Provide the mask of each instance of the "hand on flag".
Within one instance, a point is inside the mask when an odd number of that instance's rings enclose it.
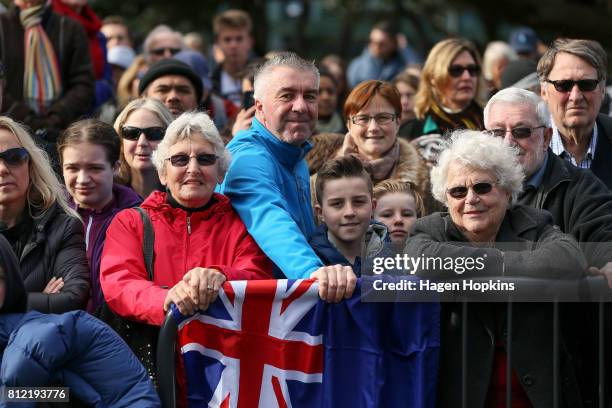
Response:
[[[339,302],[343,299],[347,299],[351,297],[354,291],[357,280],[357,278],[350,266],[336,265],[322,267],[313,272],[310,276],[311,279],[316,279],[319,284],[319,295],[322,300],[335,303]]]

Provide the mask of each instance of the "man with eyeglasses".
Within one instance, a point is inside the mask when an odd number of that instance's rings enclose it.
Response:
[[[152,64],[163,59],[171,58],[183,49],[184,45],[181,33],[173,30],[169,27],[165,25],[158,25],[149,33],[144,42],[143,48],[146,59],[149,64]]]
[[[537,71],[541,86],[541,96],[545,100],[552,115],[553,127],[551,146],[553,152],[579,168],[590,168],[608,187],[612,189],[612,168],[610,164],[612,157],[612,119],[602,114],[598,114],[604,97],[607,68],[607,60],[606,53],[598,42],[589,40],[564,38],[555,40],[539,61]]]
[[[523,191],[519,197],[518,203],[550,211],[555,224],[564,232],[572,235],[580,243],[590,267],[590,274],[606,276],[608,283],[612,289],[612,210],[612,192],[590,170],[579,168],[554,153],[549,144],[553,131],[550,125],[550,116],[545,102],[534,93],[518,88],[507,88],[494,95],[484,109],[484,120],[486,129],[492,136],[502,137],[511,145],[515,146],[526,177]],[[595,399],[597,382],[596,369],[598,360],[596,354],[597,346],[589,343],[594,340],[596,314],[590,305],[573,305],[563,312],[564,323],[571,322],[579,327],[567,341],[580,365],[579,378],[585,400]]]

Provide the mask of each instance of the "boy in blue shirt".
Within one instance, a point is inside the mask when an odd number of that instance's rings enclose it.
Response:
[[[388,241],[386,227],[381,224],[371,222],[373,210],[376,204],[373,195],[373,186],[370,176],[359,159],[354,156],[344,156],[326,162],[318,172],[315,185],[317,202],[315,209],[317,216],[322,223],[309,238],[309,243],[325,265],[339,264],[351,266],[357,276],[361,276],[361,264],[363,257],[370,258],[382,251],[385,241]]]

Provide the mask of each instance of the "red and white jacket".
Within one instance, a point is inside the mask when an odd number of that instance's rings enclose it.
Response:
[[[148,213],[155,232],[153,282],[148,280],[143,253],[143,224],[139,213],[134,209],[123,210],[114,219],[108,229],[100,269],[100,282],[106,301],[112,310],[125,318],[160,326],[164,320],[163,303],[170,288],[182,279],[185,273],[196,267],[206,267],[220,270],[228,280],[272,279],[272,264],[248,233],[244,225],[226,197],[215,193],[213,205],[205,210],[190,213],[166,203],[167,193],[156,191],[143,202],[142,207]]]

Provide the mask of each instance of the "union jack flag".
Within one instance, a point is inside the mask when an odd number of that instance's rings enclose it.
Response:
[[[353,320],[346,314],[348,305],[330,305],[319,300],[317,283],[311,280],[264,280],[260,281],[227,281],[219,294],[219,299],[206,310],[189,317],[181,316],[175,308],[174,313],[179,329],[177,341],[181,356],[176,377],[185,389],[178,394],[186,395],[187,407],[294,407],[353,406],[354,396],[348,397],[348,392],[359,395],[360,406],[379,406],[381,389],[374,390],[370,384],[359,391],[351,388],[361,379],[344,377],[357,375],[354,364],[362,364],[372,385],[381,381],[371,378],[381,354],[372,360],[370,346],[366,346],[369,361],[355,362],[354,345],[343,346],[337,335],[360,336],[354,329],[345,327],[343,322],[334,329],[334,319]],[[427,359],[427,368],[437,365],[437,339],[430,344],[435,352],[435,364],[431,365],[431,358]],[[404,402],[401,406],[432,406],[428,403],[411,405]],[[335,356],[331,350],[348,349]],[[343,384],[337,384],[339,378]]]

